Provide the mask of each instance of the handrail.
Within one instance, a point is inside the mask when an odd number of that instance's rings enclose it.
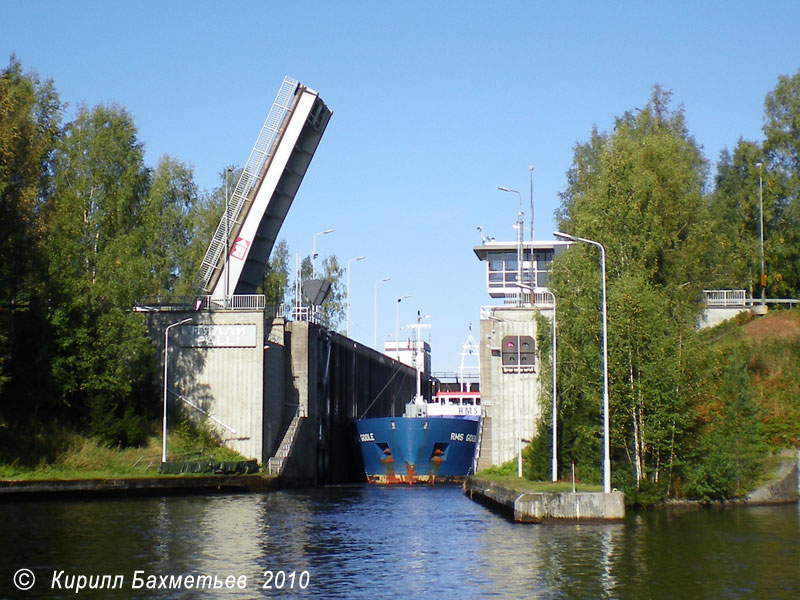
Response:
[[[197,296],[155,296],[142,299],[134,308],[134,312],[175,312],[229,310],[263,310],[267,309],[265,296],[261,294],[254,294],[250,295],[232,295],[227,297]],[[279,309],[275,307],[276,314]]]
[[[723,289],[717,289],[715,290],[703,290],[701,293],[703,302],[708,306],[724,306],[722,307],[746,306],[749,304],[746,290],[742,289],[735,290]]]
[[[281,475],[285,466],[286,460],[290,457],[295,444],[300,426],[301,419],[307,418],[307,413],[304,406],[299,405],[290,423],[274,456],[268,458],[268,473],[271,475]]]

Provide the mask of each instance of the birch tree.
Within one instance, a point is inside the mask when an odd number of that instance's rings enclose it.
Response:
[[[612,454],[630,466],[630,477],[637,487],[645,480],[656,482],[671,471],[683,431],[687,400],[681,389],[681,339],[691,328],[696,310],[693,302],[704,283],[698,257],[710,242],[704,193],[707,165],[700,149],[688,131],[682,109],[670,110],[670,94],[656,85],[648,103],[641,111],[629,112],[616,120],[612,133],[592,132],[589,142],[577,146],[558,215],[562,231],[600,242],[606,250]],[[594,437],[595,463],[599,465],[601,359],[599,258],[595,249],[580,244],[556,260],[552,284],[559,301],[560,324],[571,323],[559,331],[559,369],[560,405],[572,413],[573,423],[565,419],[564,430],[574,427]],[[597,415],[592,423],[585,418],[590,412]]]
[[[82,108],[73,122],[69,124],[55,154],[52,197],[44,215],[45,240],[48,251],[48,316],[57,346],[50,366],[63,402],[71,407],[73,418],[88,424],[90,432],[108,442],[134,443],[143,437],[143,418],[154,413],[152,349],[141,316],[130,311],[135,301],[152,290],[146,270],[148,249],[143,234],[143,211],[149,183],[149,173],[143,164],[143,149],[130,116],[119,106],[99,106],[93,109]]]
[[[12,55],[8,66],[0,72],[0,429],[6,418],[15,422],[34,420],[40,409],[44,412],[50,393],[48,378],[41,373],[46,370],[47,352],[47,324],[42,320],[43,256],[40,215],[46,202],[52,173],[51,162],[55,144],[61,129],[62,106],[51,80],[40,80],[36,73],[24,73],[21,63]]]

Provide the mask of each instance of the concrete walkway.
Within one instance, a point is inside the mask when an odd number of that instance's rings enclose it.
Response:
[[[173,476],[163,477],[119,478],[68,480],[53,479],[47,480],[0,480],[0,500],[5,499],[19,500],[23,498],[76,496],[81,497],[93,496],[168,495],[172,494],[257,492],[270,491],[279,487],[278,478],[258,474],[250,475]]]

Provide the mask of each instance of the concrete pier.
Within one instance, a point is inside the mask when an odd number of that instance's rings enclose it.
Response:
[[[471,477],[464,484],[464,493],[472,499],[496,508],[510,515],[515,522],[538,523],[567,522],[620,521],[625,518],[624,493],[614,491],[608,494],[601,492],[521,492],[486,479]]]

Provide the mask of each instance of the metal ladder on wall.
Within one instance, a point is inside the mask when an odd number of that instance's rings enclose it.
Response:
[[[480,460],[480,456],[482,452],[483,431],[484,427],[484,420],[485,416],[483,411],[483,407],[481,407],[481,417],[480,415],[478,434],[477,438],[476,451],[473,459],[472,472],[473,476],[477,471]]]
[[[274,456],[269,458],[268,463],[268,473],[271,475],[282,475],[286,461],[292,452],[300,426],[301,420],[306,418],[305,409],[304,411],[299,406]]]
[[[239,179],[229,200],[227,210],[223,215],[202,261],[197,278],[197,288],[201,294],[209,292],[209,283],[226,249],[226,237],[231,235],[232,225],[237,224],[241,211],[257,181],[263,167],[270,155],[285,119],[290,110],[293,98],[299,82],[291,78],[285,77]]]

